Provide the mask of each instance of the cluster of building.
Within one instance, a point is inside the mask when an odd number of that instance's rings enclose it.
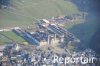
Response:
[[[72,34],[65,29],[61,27],[53,22],[52,23],[46,19],[44,19],[40,21],[42,22],[37,24],[38,27],[36,31],[34,32],[30,32],[26,30],[16,29],[11,30],[18,35],[19,36],[20,36],[26,40],[29,44],[40,45],[46,45],[55,44],[60,42],[64,42],[65,38],[71,39],[69,40],[71,41],[75,41],[80,42],[80,40],[78,39]]]
[[[60,16],[47,19],[40,20],[43,21],[47,21],[52,24],[55,24],[53,23],[60,25],[60,26],[64,26],[66,24],[71,23],[78,19],[81,19],[82,17],[82,15],[80,14],[74,14],[70,16]]]
[[[70,54],[68,52],[64,51],[66,53],[58,52],[59,53],[54,52],[54,50],[49,48],[45,50],[42,49],[44,48],[37,49],[37,47],[41,47],[48,46],[56,44],[61,44],[65,42],[66,42],[66,38],[68,41],[79,42],[81,41],[77,38],[71,33],[65,29],[58,25],[60,24],[59,21],[60,20],[66,20],[64,19],[61,18],[57,19],[53,19],[57,21],[58,22],[54,22],[50,20],[46,19],[42,19],[40,23],[37,23],[37,29],[34,29],[37,31],[31,32],[27,30],[24,30],[18,27],[17,27],[13,29],[11,29],[14,33],[26,40],[28,42],[28,46],[31,45],[31,47],[29,47],[26,49],[22,46],[18,44],[14,43],[16,44],[13,44],[9,45],[8,43],[7,47],[6,45],[2,52],[0,56],[0,57],[2,60],[1,62],[0,60],[0,64],[3,66],[69,66],[67,65],[66,65],[58,63],[52,63],[52,60],[51,60],[55,54],[56,55],[61,57],[66,56],[70,56]],[[27,51],[31,49],[32,49],[32,51]]]
[[[78,66],[95,66],[94,59],[93,63],[92,63],[91,59],[88,60],[91,61],[91,63],[89,63],[87,62],[86,64],[86,58],[93,58],[92,57],[94,58],[95,56],[95,52],[93,50],[89,49],[83,50],[85,51],[77,52],[69,53],[68,50],[67,52],[65,48],[65,52],[64,50],[62,54],[62,52],[57,52],[57,53],[53,51],[54,50],[49,47],[45,50],[42,49],[44,48],[38,48],[34,47],[33,49],[33,47],[31,48],[31,47],[27,49],[25,47],[18,44],[9,44],[11,45],[6,45],[3,50],[3,54],[4,55],[0,56],[0,58],[2,57],[4,60],[1,59],[0,63],[1,63],[1,66],[71,66],[69,65]],[[57,59],[61,57],[63,58],[68,57],[73,58],[83,57],[82,63],[85,63],[83,64],[79,63],[81,62],[73,63],[65,63],[67,64],[59,62],[60,61],[64,62],[62,61],[64,60],[58,60],[57,64],[56,61],[54,64],[53,60],[54,62],[54,58]],[[29,51],[29,49],[32,49],[34,51]],[[55,58],[56,55],[58,58]],[[71,61],[75,62],[73,61],[72,59]]]

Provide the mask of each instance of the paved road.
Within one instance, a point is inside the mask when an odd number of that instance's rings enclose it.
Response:
[[[4,29],[0,29],[0,32],[5,31],[11,31],[13,29],[20,29],[20,27],[14,27],[12,28]]]

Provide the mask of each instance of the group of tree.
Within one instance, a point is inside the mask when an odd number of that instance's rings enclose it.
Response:
[[[0,0],[0,8],[7,8],[10,4],[10,0]]]

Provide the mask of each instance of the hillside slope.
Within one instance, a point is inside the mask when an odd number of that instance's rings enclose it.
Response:
[[[29,25],[34,24],[35,20],[34,22],[34,18],[39,19],[46,18],[50,18],[61,15],[68,15],[76,13],[79,13],[78,8],[72,3],[68,1],[60,0],[11,0],[11,7],[10,7],[7,9],[0,9],[0,25],[1,29],[2,27],[6,27],[21,26],[25,26]]]

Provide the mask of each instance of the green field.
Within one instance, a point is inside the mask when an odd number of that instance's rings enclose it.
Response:
[[[2,36],[0,40],[0,44],[3,44],[9,42],[7,43],[14,41],[20,43],[26,42],[25,41],[25,40],[19,36],[17,36],[14,32],[10,31],[6,31],[8,32],[0,32],[0,36],[1,34]]]
[[[0,34],[0,45],[3,44],[5,44],[10,42],[12,41],[8,39]]]
[[[78,8],[72,3],[68,1],[60,0],[12,0],[11,3],[12,6],[10,7],[11,8],[5,9],[0,10],[0,28],[8,27],[21,26],[27,26],[35,23],[36,22],[36,19],[37,19],[50,18],[55,17],[61,15],[69,15],[77,13],[79,13]],[[35,18],[36,18],[35,20],[34,18]]]

